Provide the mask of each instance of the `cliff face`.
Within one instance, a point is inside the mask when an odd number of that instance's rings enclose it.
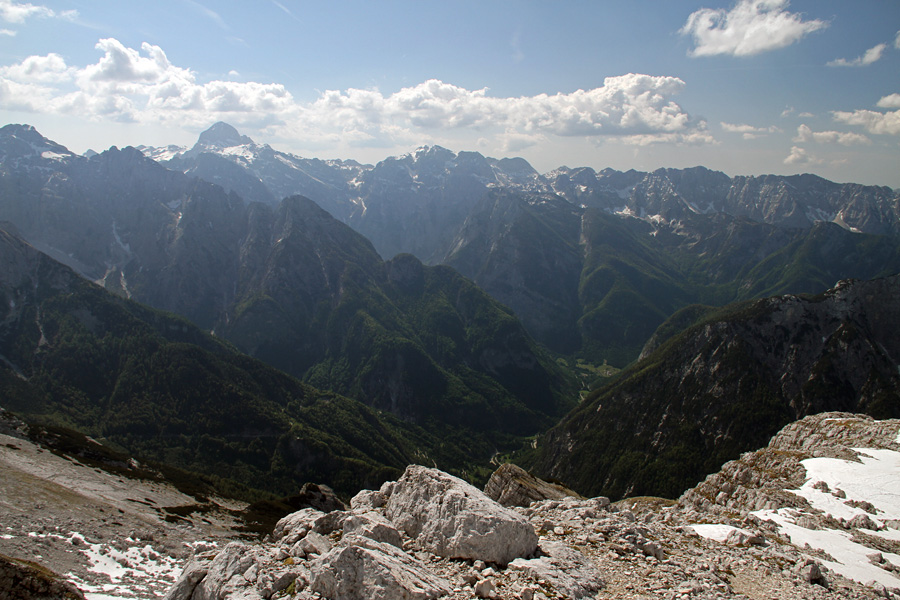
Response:
[[[608,386],[595,393],[538,442],[535,473],[563,480],[581,493],[620,496],[638,494],[675,495],[739,453],[760,446],[783,425],[806,415],[829,410],[867,413],[877,417],[900,416],[900,345],[895,335],[900,319],[900,276],[865,282],[843,282],[819,297],[780,296],[743,304],[716,312],[666,342]]]

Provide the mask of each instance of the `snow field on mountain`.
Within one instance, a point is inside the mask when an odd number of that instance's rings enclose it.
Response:
[[[800,489],[791,491],[809,501],[812,511],[783,508],[776,510],[763,510],[752,513],[761,519],[774,521],[798,548],[825,552],[832,560],[827,558],[821,561],[827,567],[837,573],[861,583],[877,582],[889,588],[900,588],[900,576],[874,563],[872,559],[879,552],[854,540],[852,533],[839,529],[809,529],[801,525],[803,517],[819,511],[836,519],[849,521],[858,516],[864,516],[879,529],[858,528],[863,534],[893,541],[900,540],[897,522],[900,517],[900,452],[886,449],[854,448],[860,461],[829,458],[812,458],[801,461],[807,473],[807,480]],[[880,552],[884,564],[891,563],[895,572],[900,570],[900,555],[889,552]]]

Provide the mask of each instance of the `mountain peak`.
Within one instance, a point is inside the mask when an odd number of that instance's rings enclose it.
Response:
[[[224,148],[247,144],[253,144],[253,140],[247,136],[242,136],[233,126],[221,121],[216,123],[200,134],[198,139],[197,146]]]

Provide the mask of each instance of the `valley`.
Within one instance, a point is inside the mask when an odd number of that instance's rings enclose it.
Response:
[[[46,436],[90,448],[93,442],[169,481],[196,480],[197,489],[172,491],[171,505],[195,501],[204,510],[178,509],[159,534],[176,538],[182,525],[193,536],[228,543],[239,524],[241,506],[291,497],[306,482],[330,486],[342,501],[400,478],[409,465],[426,465],[483,487],[496,467],[507,460],[589,497],[675,499],[742,454],[765,446],[784,426],[829,410],[891,420],[900,417],[900,194],[888,188],[829,182],[813,175],[732,177],[700,167],[647,173],[562,167],[541,175],[521,158],[498,159],[431,146],[371,165],[339,160],[304,159],[258,144],[226,123],[216,123],[191,148],[142,146],[78,156],[24,124],[0,127],[0,406]],[[120,491],[80,502],[126,513]],[[16,481],[37,491],[46,477],[19,463]],[[75,524],[50,546],[101,525],[91,505],[92,521]],[[27,455],[39,456],[42,441],[31,431]],[[47,487],[48,499],[69,493]],[[171,545],[169,558],[189,555]]]

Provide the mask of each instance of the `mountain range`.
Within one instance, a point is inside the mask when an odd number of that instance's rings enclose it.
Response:
[[[892,295],[870,290],[845,315],[832,305],[844,292],[823,293],[838,280],[888,278],[900,271],[900,196],[888,188],[832,183],[813,176],[732,177],[702,168],[645,172],[561,168],[541,176],[525,161],[429,147],[373,165],[296,157],[258,144],[221,122],[203,133],[193,148],[123,148],[80,157],[22,124],[0,128],[0,220],[7,221],[5,254],[44,253],[48,273],[76,273],[101,285],[88,295],[102,307],[42,308],[43,297],[21,290],[54,286],[34,273],[26,286],[0,281],[10,303],[0,352],[17,411],[99,433],[115,398],[135,398],[135,421],[161,420],[151,407],[178,399],[143,400],[133,381],[175,369],[146,351],[137,362],[141,376],[110,370],[112,347],[146,347],[149,342],[124,342],[130,330],[159,327],[160,313],[144,311],[111,338],[82,316],[111,313],[137,302],[179,315],[192,340],[171,340],[191,356],[238,351],[231,360],[261,359],[278,385],[250,403],[265,414],[286,413],[288,420],[262,421],[278,440],[295,426],[304,406],[322,417],[303,429],[315,440],[324,429],[349,465],[338,488],[353,489],[368,468],[382,481],[409,457],[475,478],[486,477],[488,458],[514,450],[535,435],[518,459],[544,476],[563,480],[575,489],[617,496],[632,493],[677,494],[742,451],[757,447],[786,422],[820,410],[857,410],[892,418],[900,411],[893,345],[881,338],[896,331],[896,319],[871,316],[878,306],[890,316],[899,310]],[[166,431],[147,432],[136,422],[109,431],[119,444],[201,471],[199,444],[182,454],[165,443]],[[288,410],[274,389],[308,399],[324,393],[352,425],[328,431],[328,402],[303,401]],[[250,481],[263,482],[288,453],[279,445],[258,449]],[[823,314],[796,307],[790,318],[758,316],[785,298],[828,308]],[[238,371],[220,367],[202,385],[226,391]],[[65,344],[39,327],[45,313],[65,322]],[[249,441],[256,430],[212,420],[205,434],[213,437],[220,426]],[[243,445],[225,441],[213,454],[245,462]],[[391,450],[362,459],[370,431]],[[612,382],[600,364],[628,368]],[[57,347],[66,369],[46,367]],[[196,410],[218,412],[198,391]],[[64,363],[84,343],[84,360]],[[578,402],[576,377],[588,388]]]
[[[673,311],[693,303],[718,304],[781,293],[818,293],[840,279],[881,277],[900,270],[896,237],[900,230],[900,195],[889,188],[830,182],[812,175],[732,177],[700,167],[685,170],[661,169],[651,173],[563,167],[542,175],[521,158],[492,159],[475,152],[455,152],[439,147],[426,147],[373,165],[300,158],[254,142],[223,122],[204,132],[192,148],[141,149],[168,167],[212,181],[251,200],[272,203],[295,193],[306,196],[368,238],[383,258],[409,252],[427,264],[449,264],[515,312],[533,337],[556,352],[580,355],[594,364],[605,362],[621,367],[635,359],[647,338]],[[821,227],[833,223],[833,233],[820,234]],[[867,235],[842,236],[838,230]]]

